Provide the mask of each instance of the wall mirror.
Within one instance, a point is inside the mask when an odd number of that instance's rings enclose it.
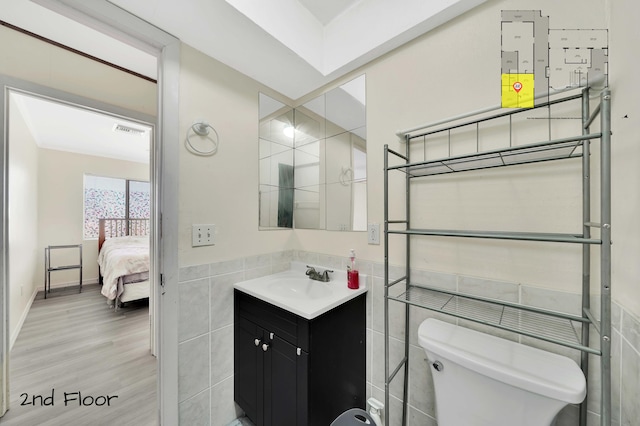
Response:
[[[367,220],[366,177],[366,121],[365,76],[363,75],[305,103],[293,109],[260,93],[260,229],[282,228],[321,229],[340,231],[366,231]]]
[[[292,108],[260,92],[259,103],[260,118],[259,129],[259,224],[261,229],[293,228],[293,217],[294,175],[293,171],[294,163],[292,130],[294,123]]]

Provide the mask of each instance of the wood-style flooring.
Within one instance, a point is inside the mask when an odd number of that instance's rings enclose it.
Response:
[[[40,293],[33,304],[11,353],[10,362],[10,410],[0,420],[0,426],[18,426],[157,425],[156,376],[156,359],[150,354],[148,304],[146,300],[131,302],[117,311],[107,306],[105,298],[100,294],[98,285],[85,285],[81,294],[77,293],[77,287],[68,291],[54,290],[45,301]]]

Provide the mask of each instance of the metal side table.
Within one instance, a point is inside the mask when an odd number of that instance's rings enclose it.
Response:
[[[46,299],[48,294],[51,290],[51,277],[50,279],[51,272],[75,269],[79,269],[79,294],[82,290],[82,270],[83,266],[82,253],[82,244],[77,244],[73,245],[50,245],[45,248],[45,271],[44,294],[44,298]],[[78,249],[79,263],[77,264],[56,266],[52,267],[51,264],[51,251],[59,249],[74,249]]]

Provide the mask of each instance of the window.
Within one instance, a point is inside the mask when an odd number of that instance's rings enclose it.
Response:
[[[150,218],[150,187],[149,182],[137,181],[124,179],[85,175],[84,180],[84,239],[98,238],[99,219],[104,218]]]

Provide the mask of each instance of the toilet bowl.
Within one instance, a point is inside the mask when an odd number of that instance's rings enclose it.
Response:
[[[556,415],[564,406],[582,402],[586,394],[586,383],[583,373],[575,362],[569,358],[430,318],[424,321],[418,328],[419,344],[425,349],[434,382],[438,426],[548,426],[553,424]]]

